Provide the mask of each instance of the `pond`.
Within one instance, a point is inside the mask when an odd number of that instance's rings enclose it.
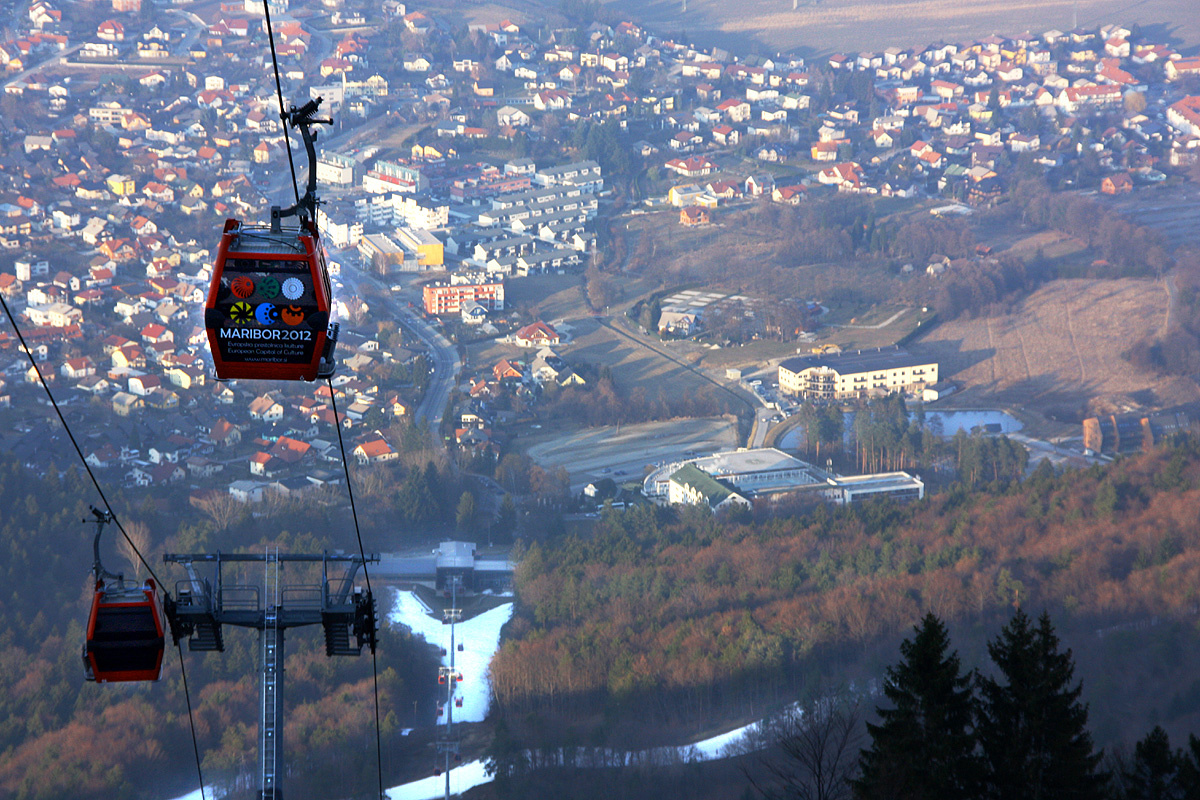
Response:
[[[933,411],[925,410],[926,425],[932,431],[948,438],[953,436],[960,429],[970,433],[976,428],[982,429],[984,433],[1012,433],[1020,430],[1023,426],[1016,418],[1005,412],[998,410],[975,410]]]
[[[1023,427],[1020,421],[1008,413],[998,410],[980,409],[978,410],[926,410],[924,415],[927,428],[935,434],[947,438],[953,437],[960,429],[970,433],[977,427],[987,434],[1006,434],[1018,431]],[[794,451],[803,447],[803,427],[797,427],[788,432],[776,446],[786,451]],[[848,444],[853,433],[854,413],[849,412],[844,415],[845,435]]]

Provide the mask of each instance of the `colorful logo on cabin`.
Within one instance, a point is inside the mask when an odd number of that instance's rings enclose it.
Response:
[[[269,300],[278,296],[280,292],[280,285],[278,280],[272,277],[268,276],[259,279],[257,288],[262,297]]]
[[[300,306],[291,305],[280,310],[280,316],[283,322],[290,326],[295,326],[304,321],[305,315],[303,310]]]
[[[278,308],[274,304],[268,303],[263,303],[258,305],[255,311],[255,317],[260,324],[266,326],[272,325],[280,316]]]
[[[254,319],[255,315],[254,311],[248,303],[242,302],[238,302],[233,305],[230,310],[230,317],[235,324],[248,324]]]
[[[255,290],[255,285],[253,280],[246,276],[239,276],[231,281],[230,288],[233,294],[238,298],[245,299],[251,296]]]
[[[285,280],[282,285],[282,292],[285,298],[292,300],[298,299],[303,295],[304,289],[304,284],[300,279],[292,277]]]

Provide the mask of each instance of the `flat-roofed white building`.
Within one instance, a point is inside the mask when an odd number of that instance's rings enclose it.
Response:
[[[361,237],[358,247],[364,268],[373,269],[384,275],[403,270],[405,266],[405,252],[403,247],[384,234],[368,234]]]
[[[920,477],[911,475],[906,472],[901,471],[857,476],[831,477],[828,482],[831,488],[825,493],[835,504],[844,505],[863,500],[886,496],[899,500],[918,500],[924,498],[924,484]]]
[[[643,490],[646,497],[663,498],[668,496],[671,476],[685,465],[690,464],[716,479],[723,480],[740,492],[757,494],[790,491],[801,486],[823,484],[826,478],[825,472],[776,448],[759,448],[724,452],[667,464],[651,473],[644,481]]]
[[[32,305],[28,306],[25,313],[28,318],[34,325],[50,327],[65,327],[82,321],[82,311],[66,303],[56,302],[46,305]]]
[[[600,164],[594,161],[588,160],[560,166],[544,168],[537,171],[533,177],[533,182],[540,186],[553,186],[568,185],[577,186],[585,192],[593,193],[602,191],[604,186]]]
[[[852,399],[886,395],[891,393],[920,394],[925,387],[938,383],[938,362],[917,357],[897,347],[850,351],[837,354],[825,354],[787,359],[779,365],[779,386],[781,392],[815,400],[829,400]]]
[[[665,464],[646,477],[643,484],[643,493],[649,498],[663,504],[707,504],[715,510],[734,503],[747,504],[754,498],[771,497],[797,492],[808,492],[839,505],[887,496],[900,501],[918,500],[924,498],[924,484],[920,477],[904,472],[894,472],[854,476],[837,476],[774,448],[759,448],[731,451]]]
[[[317,162],[317,178],[320,183],[341,186],[351,186],[355,184],[357,179],[357,171],[359,167],[357,160],[351,156],[329,151],[319,155]]]

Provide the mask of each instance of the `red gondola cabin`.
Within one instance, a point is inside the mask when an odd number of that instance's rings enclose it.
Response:
[[[126,587],[97,580],[86,635],[84,654],[86,679],[101,682],[157,681],[161,675],[164,650],[164,632],[163,619],[156,595],[154,580],[148,580],[140,586]]]
[[[245,225],[231,218],[225,223],[205,308],[205,323],[218,379],[314,380],[332,374],[332,340],[328,334],[332,301],[326,259],[315,225],[305,218],[298,227],[278,228]]]

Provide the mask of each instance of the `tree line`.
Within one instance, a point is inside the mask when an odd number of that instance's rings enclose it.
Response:
[[[1168,281],[1171,309],[1169,314],[1170,328],[1160,334],[1155,334],[1133,344],[1123,356],[1141,369],[1166,375],[1193,375],[1200,371],[1200,251],[1190,249],[1179,254],[1177,267]]]
[[[1118,212],[1102,205],[1092,198],[1070,193],[1053,193],[1043,177],[1019,180],[1009,192],[1012,208],[1008,213],[1018,216],[1021,222],[1035,229],[1053,229],[1079,239],[1089,248],[1094,248],[1100,258],[1079,274],[1066,275],[1059,269],[1059,277],[1092,277],[1105,278],[1151,276],[1161,275],[1172,263],[1170,248],[1165,236],[1158,230],[1131,222]]]
[[[730,403],[724,400],[715,392],[706,391],[681,394],[664,387],[654,391],[638,385],[631,389],[618,385],[608,367],[602,367],[597,373],[591,373],[593,379],[583,386],[560,387],[556,384],[546,384],[538,409],[538,417],[547,421],[568,420],[590,426],[625,424],[678,418],[718,416],[728,411]],[[586,367],[580,373],[590,374]]]
[[[910,414],[902,395],[895,394],[859,403],[849,415],[837,404],[818,405],[806,400],[797,411],[802,427],[804,452],[820,462],[823,454],[837,463],[844,463],[848,454],[852,454],[854,469],[863,473],[927,468],[950,464],[958,481],[969,487],[1006,484],[1023,477],[1028,463],[1028,450],[1004,436],[984,436],[980,430],[968,433],[960,429],[947,441],[927,421],[922,407]]]
[[[928,612],[901,646],[902,662],[887,669],[882,690],[889,705],[878,709],[879,723],[866,725],[872,743],[859,754],[859,775],[850,781],[855,798],[1004,798],[1015,797],[1096,798],[1106,781],[1099,767],[1103,754],[1095,749],[1087,726],[1088,708],[1081,700],[1082,686],[1074,682],[1074,666],[1071,651],[1063,652],[1048,614],[1043,613],[1035,623],[1020,608],[986,648],[993,670],[964,673],[957,653],[949,651],[949,634],[938,616]]]
[[[923,267],[934,254],[955,258],[974,254],[975,239],[970,227],[961,219],[942,219],[926,215],[914,216],[899,222],[882,221],[878,219],[873,201],[857,196],[837,195],[793,207],[779,204],[767,204],[755,215],[764,234],[776,242],[774,263],[790,266],[836,261],[889,258],[911,261]]]

